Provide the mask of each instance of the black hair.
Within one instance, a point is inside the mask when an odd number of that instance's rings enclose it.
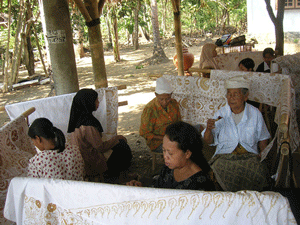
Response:
[[[239,67],[240,65],[241,64],[249,70],[249,69],[253,69],[251,70],[254,71],[255,64],[253,60],[250,58],[246,58],[244,59],[239,62]]]
[[[204,157],[202,152],[203,146],[202,140],[200,135],[196,128],[186,122],[180,121],[167,126],[165,134],[170,140],[170,141],[174,141],[178,143],[177,147],[184,152],[187,152],[187,150],[191,151],[192,155],[191,155],[190,159],[199,166],[202,170],[202,171],[207,173],[210,169],[209,165]]]
[[[272,48],[268,47],[270,48],[265,48],[263,51],[263,57],[267,56],[265,55],[268,54],[272,54],[270,55],[274,56],[275,52]]]
[[[59,129],[53,126],[52,122],[46,118],[38,118],[33,121],[33,122],[29,128],[28,133],[29,137],[34,138],[36,138],[36,136],[45,138],[47,140],[53,140],[53,141],[55,145],[55,149],[59,149],[58,153],[63,152],[65,148],[65,137],[62,131]]]

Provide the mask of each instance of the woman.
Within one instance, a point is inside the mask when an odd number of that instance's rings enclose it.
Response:
[[[92,178],[99,177],[101,181],[104,177],[104,181],[114,183],[117,179],[122,171],[125,171],[130,165],[132,157],[131,150],[127,143],[125,136],[117,135],[107,141],[102,141],[102,135],[103,129],[100,122],[93,116],[92,112],[97,110],[99,106],[98,93],[92,89],[80,89],[74,97],[71,108],[69,124],[68,129],[68,133],[71,133],[71,143],[78,145],[85,163],[86,176]],[[112,152],[110,156],[104,156],[104,153],[108,153],[110,149]]]
[[[141,118],[141,123],[139,132],[140,136],[144,137],[150,150],[154,152],[162,153],[162,146],[163,138],[165,134],[166,127],[172,123],[177,122],[181,120],[180,108],[178,103],[172,96],[173,89],[168,80],[163,77],[161,77],[156,80],[155,98],[150,101],[145,107],[142,113]]]
[[[213,184],[208,175],[210,168],[202,153],[202,143],[201,138],[198,132],[194,127],[187,123],[181,121],[172,124],[167,127],[165,135],[163,139],[163,152],[165,164],[159,175],[154,178],[152,186],[158,188],[183,189],[202,190],[211,191],[215,190],[214,184]],[[142,183],[138,181],[132,180],[126,184],[132,186],[142,186]]]
[[[239,63],[238,68],[239,66],[239,71],[254,71],[255,64],[253,60],[250,58],[246,58],[242,60]]]
[[[199,68],[202,69],[219,69],[219,68],[214,58],[217,56],[216,45],[212,43],[206,43],[202,48],[202,49],[200,57],[200,61]],[[204,77],[209,77],[209,74],[203,74]]]
[[[33,122],[29,128],[28,133],[32,140],[34,144],[40,151],[33,157],[29,160],[28,171],[28,177],[49,178],[59,179],[74,180],[83,180],[84,174],[84,163],[78,147],[70,145],[65,149],[65,139],[64,135],[61,130],[53,126],[53,125],[48,119],[44,118],[38,118]]]
[[[247,80],[240,76],[229,79],[225,81],[225,87],[227,90],[227,105],[223,107],[215,113],[213,119],[208,119],[206,128],[202,133],[205,141],[209,144],[217,146],[216,151],[210,162],[214,176],[223,190],[228,191],[251,190],[255,190],[259,191],[263,190],[269,186],[269,179],[268,170],[264,162],[260,162],[260,153],[264,150],[268,143],[270,136],[261,113],[256,107],[246,103],[249,93],[249,84]]]

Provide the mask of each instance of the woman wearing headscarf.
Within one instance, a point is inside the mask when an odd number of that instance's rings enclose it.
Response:
[[[219,68],[214,58],[217,56],[216,45],[212,43],[206,43],[202,48],[201,54],[200,57],[200,61],[199,68],[202,69],[219,69]],[[205,74],[202,75],[205,77],[209,77],[209,75]]]
[[[132,157],[131,150],[127,143],[127,141],[125,137],[121,135],[117,135],[107,141],[102,141],[102,135],[103,129],[100,122],[96,119],[92,113],[97,110],[99,106],[98,93],[92,89],[80,89],[74,97],[71,108],[69,124],[68,129],[68,133],[71,133],[71,142],[78,145],[85,163],[85,168],[87,177],[99,177],[99,178],[109,182],[114,182],[123,170],[124,172],[130,165]],[[108,150],[112,150],[110,157],[105,157],[104,153],[110,152]]]

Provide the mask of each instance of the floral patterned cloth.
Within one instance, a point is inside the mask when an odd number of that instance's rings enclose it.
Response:
[[[156,98],[152,99],[145,107],[142,114],[141,118],[140,135],[146,139],[147,144],[151,150],[155,150],[159,146],[162,144],[162,141],[153,139],[154,135],[164,135],[165,133],[166,127],[172,123],[176,122],[181,120],[181,114],[180,116],[179,106],[176,100],[172,99],[168,105],[166,110],[162,108],[162,107],[159,103]]]
[[[84,174],[84,162],[78,147],[74,145],[69,145],[62,153],[58,153],[57,150],[47,150],[41,151],[29,160],[28,171],[27,176],[31,177],[42,178],[65,179],[66,180],[83,180]]]
[[[28,126],[25,120],[25,116],[19,116],[14,120],[4,126],[0,130],[0,224],[12,224],[4,218],[2,213],[5,202],[8,187],[11,179],[17,176],[26,176],[28,160],[36,154],[35,147],[30,139],[27,134]]]

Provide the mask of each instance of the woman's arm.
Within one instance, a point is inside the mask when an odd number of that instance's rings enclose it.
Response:
[[[214,138],[212,130],[213,129],[215,128],[215,120],[213,119],[208,119],[207,124],[206,130],[204,134],[204,141],[208,144],[212,144],[214,142]]]

